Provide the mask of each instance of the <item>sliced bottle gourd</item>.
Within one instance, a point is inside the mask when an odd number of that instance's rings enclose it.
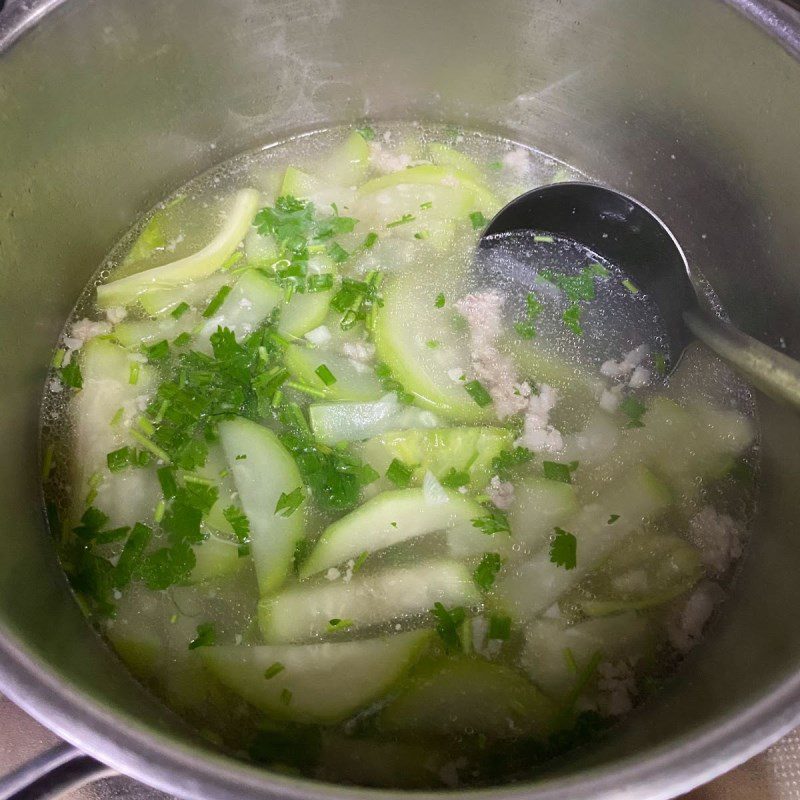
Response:
[[[325,213],[334,205],[342,212],[348,210],[353,204],[355,197],[355,191],[348,186],[339,185],[335,184],[291,166],[288,166],[284,175],[280,190],[280,196],[292,196],[296,198],[311,201],[319,212]]]
[[[229,271],[220,270],[201,280],[170,288],[150,290],[139,296],[138,303],[149,316],[154,317],[171,313],[180,303],[185,302],[193,309],[201,311],[206,307],[208,303],[224,285],[232,284],[235,278]]]
[[[517,619],[531,619],[544,611],[592,571],[616,546],[641,527],[646,518],[655,516],[670,504],[672,498],[666,487],[645,467],[637,467],[600,496],[597,501],[564,522],[564,529],[575,536],[577,541],[575,566],[569,569],[552,562],[549,545],[540,548],[526,561],[508,566],[506,572],[495,584],[494,595],[502,607]],[[619,517],[611,522],[612,515]]]
[[[299,344],[288,345],[285,352],[285,364],[294,378],[319,393],[321,398],[342,401],[370,402],[379,400],[386,393],[372,369],[358,364],[328,348],[314,348]],[[322,366],[326,366],[335,379],[334,383],[325,383],[317,372]]]
[[[389,366],[393,375],[416,399],[417,404],[461,423],[488,422],[494,418],[492,405],[480,406],[466,390],[471,361],[467,324],[451,305],[465,293],[457,275],[446,269],[429,271],[425,274],[409,271],[396,276],[384,292],[384,304],[377,312],[374,336],[378,358]],[[435,300],[441,295],[445,297],[445,304],[440,308]]]
[[[448,607],[479,604],[480,596],[469,569],[455,561],[435,560],[408,567],[393,567],[370,574],[354,574],[347,583],[340,577],[333,580],[323,580],[313,585],[301,585],[288,588],[259,602],[259,623],[266,642],[300,642],[328,635],[344,628],[349,632],[428,614],[437,601]]]
[[[453,169],[477,183],[481,182],[482,177],[480,169],[474,160],[453,148],[438,142],[433,142],[428,145],[428,151],[433,162],[438,166]]]
[[[443,503],[439,497],[433,499],[422,489],[401,489],[384,492],[369,500],[357,509],[327,527],[299,571],[300,578],[305,578],[358,557],[364,552],[373,553],[430,533],[447,530],[452,537],[472,540],[476,536],[482,545],[492,538],[481,533],[472,525],[472,520],[486,515],[486,510],[472,499],[453,491],[445,491]]]
[[[202,656],[206,666],[221,682],[258,709],[275,718],[305,723],[332,724],[342,721],[384,694],[416,660],[430,639],[431,631],[422,630],[381,638],[344,642],[301,645],[270,645],[250,647],[217,646],[202,649]]]
[[[468,215],[475,211],[480,211],[489,218],[499,209],[499,201],[488,189],[463,172],[452,167],[425,164],[406,168],[369,180],[359,188],[359,198],[379,192],[387,192],[390,202],[375,204],[380,207],[390,205],[392,212],[399,210],[409,213],[419,214],[422,203],[431,202],[431,210],[438,216],[468,221]],[[402,197],[401,206],[394,207],[392,194]]]
[[[397,459],[408,465],[413,465],[412,483],[421,484],[424,474],[429,471],[440,480],[452,472],[466,473],[469,477],[468,487],[476,492],[484,489],[493,475],[492,462],[500,453],[512,444],[513,434],[506,429],[490,427],[458,427],[450,428],[436,427],[426,431],[421,425],[411,430],[395,429],[371,439],[363,445],[362,453],[364,458],[379,474],[384,474],[393,460]]]
[[[577,512],[579,508],[575,487],[570,484],[534,476],[527,476],[514,483],[514,500],[507,514],[514,539],[522,544],[524,551],[530,554],[544,546],[549,540],[555,526],[563,523]]]
[[[394,431],[407,429],[434,428],[439,424],[439,420],[433,412],[401,404],[394,393],[389,393],[377,401],[369,403],[353,403],[345,402],[310,405],[308,412],[310,425],[316,439],[326,444],[334,445],[340,442],[349,442],[362,441],[386,431]]]
[[[282,293],[279,287],[269,278],[256,270],[247,270],[237,280],[219,308],[212,316],[204,319],[204,323],[197,335],[197,348],[210,351],[209,338],[219,327],[228,328],[240,340],[254,330],[269,318],[271,313],[282,302]]]
[[[250,523],[251,550],[260,592],[264,594],[274,591],[283,583],[291,569],[296,545],[304,534],[304,519],[305,501],[288,516],[276,512],[276,507],[282,494],[289,494],[304,484],[293,458],[272,431],[249,420],[238,418],[219,423],[220,440],[239,494],[243,510]]]
[[[279,333],[293,337],[300,337],[322,324],[328,314],[330,303],[333,293],[332,288],[324,291],[314,292],[294,293],[288,303],[282,304],[278,327]],[[315,255],[309,259],[307,270],[308,275],[316,275],[329,274],[335,277],[336,271],[332,262],[329,257],[322,255]]]
[[[237,193],[233,200],[232,207],[221,229],[210,243],[192,255],[174,262],[121,278],[99,286],[97,290],[97,302],[100,307],[127,306],[147,291],[175,287],[204,278],[217,271],[245,237],[257,210],[259,202],[259,193],[252,189],[244,189]]]
[[[346,138],[319,166],[319,174],[331,183],[348,187],[361,182],[364,178],[368,170],[370,152],[368,143],[358,131],[353,131]]]
[[[589,620],[568,627],[558,619],[534,619],[525,626],[525,643],[521,663],[532,680],[552,698],[560,699],[568,695],[593,661],[614,661],[624,658],[635,661],[652,656],[658,640],[653,625],[647,618],[631,611],[607,617]]]
[[[557,707],[522,675],[511,667],[475,658],[452,658],[419,665],[398,697],[388,705],[379,718],[380,730],[397,735],[453,737],[480,735],[496,740],[533,736],[544,740],[552,732],[557,713]]]
[[[190,583],[199,583],[229,576],[235,574],[241,567],[244,561],[239,554],[239,548],[236,542],[211,535],[200,543],[193,546],[195,557],[195,565],[189,577]]]
[[[699,552],[686,541],[678,537],[665,535],[635,535],[619,545],[597,569],[576,587],[562,602],[570,607],[577,607],[585,614],[592,617],[608,615],[630,610],[643,610],[666,603],[686,592],[704,575]]]
[[[124,446],[139,446],[120,418],[120,409],[130,419],[136,416],[141,405],[154,390],[157,378],[154,370],[138,360],[139,356],[132,354],[109,340],[96,338],[86,343],[72,358],[79,358],[84,387],[72,396],[69,409],[75,452],[73,463],[74,510],[73,515],[77,521],[83,512],[91,479],[96,496],[93,504],[109,516],[109,528],[150,521],[159,496],[158,484],[152,469],[130,469],[111,473],[107,466],[107,454]],[[136,377],[135,383],[131,383],[131,375]]]
[[[148,346],[163,340],[172,341],[182,333],[190,331],[202,323],[202,319],[196,311],[188,311],[177,319],[169,315],[157,319],[135,320],[126,320],[116,325],[113,330],[113,336],[118,343],[127,348],[137,348],[141,345]]]

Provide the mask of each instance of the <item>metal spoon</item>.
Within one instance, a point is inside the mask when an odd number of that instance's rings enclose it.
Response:
[[[741,332],[701,304],[685,255],[672,233],[654,213],[633,198],[604,187],[587,183],[569,182],[544,186],[519,196],[499,211],[482,234],[480,246],[490,246],[494,234],[528,230],[558,235],[577,242],[616,265],[655,301],[661,313],[670,345],[669,364],[673,369],[694,335],[717,353],[752,383],[774,398],[789,403],[800,409],[800,363]]]

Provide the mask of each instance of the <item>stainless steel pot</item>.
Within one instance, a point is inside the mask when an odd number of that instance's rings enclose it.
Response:
[[[3,389],[0,399],[0,664],[3,691],[67,740],[107,764],[174,794],[196,798],[338,798],[354,791],[269,773],[217,753],[148,695],[125,671],[84,620],[59,569],[39,508],[38,403],[50,350],[78,292],[110,246],[135,216],[189,177],[230,154],[297,131],[365,117],[439,119],[504,133],[553,153],[642,200],[665,220],[716,288],[734,321],[744,330],[800,358],[800,225],[800,14],[774,0],[494,0],[226,0],[6,0],[0,23],[0,342]],[[743,761],[800,722],[800,546],[796,534],[800,516],[800,419],[760,397],[764,465],[761,506],[741,581],[712,637],[694,652],[678,678],[607,741],[530,783],[476,793],[492,798],[668,798]]]

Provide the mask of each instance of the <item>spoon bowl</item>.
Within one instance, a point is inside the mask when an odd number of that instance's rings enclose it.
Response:
[[[800,364],[724,322],[700,299],[685,255],[679,243],[661,219],[636,199],[606,187],[582,182],[563,182],[544,186],[520,195],[499,211],[483,232],[479,247],[490,247],[494,236],[515,231],[532,231],[571,239],[620,268],[637,288],[650,295],[660,311],[667,340],[669,370],[674,369],[687,345],[696,337],[714,350],[749,380],[771,396],[788,403],[800,410]]]

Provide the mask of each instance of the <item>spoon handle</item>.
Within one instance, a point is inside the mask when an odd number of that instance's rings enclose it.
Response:
[[[736,369],[753,384],[774,399],[787,403],[800,410],[800,363],[740,331],[733,326],[720,320],[708,313],[698,310],[684,311],[684,318],[691,332]]]

